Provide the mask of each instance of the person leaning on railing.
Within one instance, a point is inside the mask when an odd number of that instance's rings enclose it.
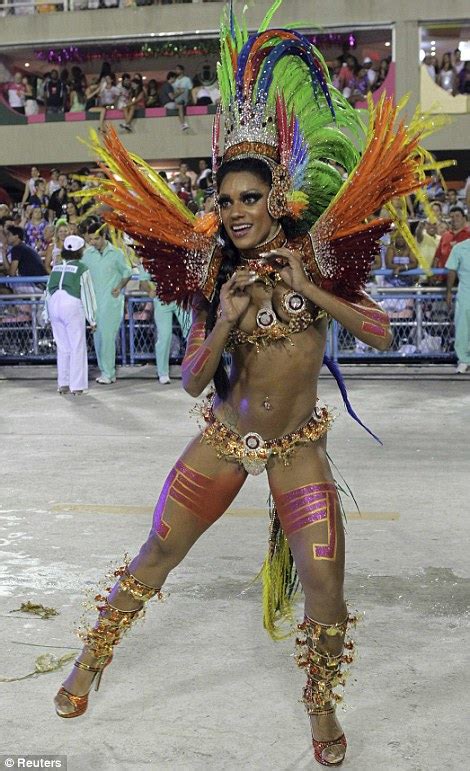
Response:
[[[24,243],[24,232],[22,228],[11,224],[6,231],[6,237],[10,250],[7,259],[8,266],[7,271],[9,276],[23,276],[36,277],[48,274],[42,264],[39,254],[31,247]]]
[[[414,279],[410,277],[400,277],[401,273],[418,267],[417,259],[411,252],[403,236],[396,230],[392,236],[390,245],[387,249],[385,260],[386,267],[393,271],[393,276],[390,280],[390,286],[407,286],[414,283]]]

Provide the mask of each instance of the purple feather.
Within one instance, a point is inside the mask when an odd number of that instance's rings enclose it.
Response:
[[[360,419],[354,410],[349,400],[346,386],[340,369],[337,363],[328,356],[324,355],[323,362],[335,379],[342,396],[344,404],[350,416],[376,440],[379,444],[383,446],[382,442]]]

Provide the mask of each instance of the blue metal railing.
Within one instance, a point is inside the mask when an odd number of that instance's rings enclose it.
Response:
[[[329,328],[327,348],[329,356],[338,361],[379,362],[395,360],[444,361],[454,360],[453,340],[454,336],[453,313],[446,307],[444,287],[418,285],[407,287],[380,286],[371,282],[367,291],[389,314],[394,340],[390,350],[382,352],[372,349],[357,340],[334,320]],[[5,284],[16,290],[15,294],[0,294],[0,363],[54,362],[56,357],[51,327],[42,320],[42,310],[44,302],[42,291],[48,277],[0,277],[0,292]],[[134,365],[139,362],[154,361],[155,331],[152,300],[145,293],[133,293],[126,296],[125,312],[118,339],[118,361],[124,365]],[[185,349],[180,329],[175,323],[172,358],[173,362],[180,360]],[[92,333],[88,331],[88,347],[90,362],[95,360]],[[425,275],[422,270],[404,271],[400,276],[414,278]],[[373,275],[387,277],[394,274],[391,270],[379,270]],[[433,271],[434,275],[444,275],[446,270]],[[18,285],[22,289],[29,286],[30,290],[19,292]]]

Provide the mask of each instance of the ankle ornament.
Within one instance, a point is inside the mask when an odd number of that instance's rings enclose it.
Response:
[[[110,605],[106,599],[98,595],[100,604],[104,599],[104,604],[96,605],[99,612],[98,620],[95,625],[79,631],[78,636],[84,643],[89,650],[98,659],[106,659],[113,655],[113,649],[117,645],[136,619],[142,616],[142,609],[138,609],[129,611],[122,611]]]
[[[121,610],[110,603],[108,599],[111,587],[107,587],[108,595],[100,594],[95,595],[96,607],[98,611],[98,619],[94,626],[78,629],[78,636],[93,655],[100,660],[105,660],[112,656],[114,648],[137,619],[142,619],[145,614],[144,604],[154,596],[161,600],[163,596],[160,590],[145,584],[131,574],[126,560],[125,564],[113,571],[113,576],[119,579],[118,585],[121,590],[128,593],[141,604],[138,608],[130,610]]]
[[[164,599],[162,593],[158,588],[152,587],[140,581],[129,571],[128,564],[125,564],[119,568],[114,572],[114,576],[119,577],[120,588],[128,593],[136,600],[141,602],[145,602],[151,599],[155,596],[160,600]]]
[[[334,711],[336,704],[343,701],[343,695],[335,690],[339,687],[344,688],[349,673],[342,665],[349,665],[353,662],[355,645],[353,640],[346,634],[349,626],[355,626],[358,620],[357,616],[349,615],[345,620],[335,624],[323,624],[305,616],[304,621],[297,626],[301,634],[296,638],[296,661],[299,667],[305,670],[307,674],[307,681],[304,687],[302,700],[309,715],[320,715],[329,714]],[[341,637],[341,650],[337,653],[331,653],[329,649],[331,643],[335,637]]]

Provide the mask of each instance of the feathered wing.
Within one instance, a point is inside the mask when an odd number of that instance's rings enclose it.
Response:
[[[356,295],[364,286],[369,275],[371,262],[379,250],[379,239],[395,223],[409,243],[415,243],[411,233],[390,202],[395,197],[402,197],[421,189],[425,182],[425,172],[442,164],[436,164],[430,154],[423,150],[419,144],[423,137],[437,126],[431,127],[429,119],[416,113],[408,127],[402,120],[396,128],[395,124],[401,105],[394,106],[393,101],[383,95],[375,108],[369,98],[370,118],[366,146],[359,161],[341,188],[312,228],[311,235],[315,256],[316,265],[320,274],[322,286],[342,296],[349,297]],[[374,214],[386,205],[390,218],[378,218]]]
[[[100,213],[109,225],[128,234],[138,243],[144,266],[155,280],[158,296],[165,302],[176,301],[180,303],[187,303],[204,282],[207,258],[214,246],[210,238],[205,234],[195,230],[197,219],[171,189],[155,170],[139,157],[128,152],[119,139],[114,129],[110,128],[106,134],[102,146],[95,131],[91,132],[91,139],[87,144],[98,158],[100,167],[107,178],[98,180],[99,186],[90,190],[104,208]]]

